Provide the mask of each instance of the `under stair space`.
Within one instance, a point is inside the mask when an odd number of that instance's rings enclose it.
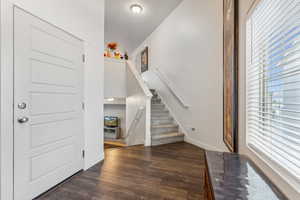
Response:
[[[178,124],[175,121],[157,93],[154,89],[150,89],[153,95],[151,102],[151,140],[152,146],[154,146],[184,141],[184,134],[180,133]]]

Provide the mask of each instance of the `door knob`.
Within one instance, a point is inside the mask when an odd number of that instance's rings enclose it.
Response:
[[[22,117],[17,119],[19,123],[25,123],[29,121],[29,118],[27,117]]]

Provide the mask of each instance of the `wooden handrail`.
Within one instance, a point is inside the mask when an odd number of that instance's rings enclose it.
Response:
[[[143,80],[141,76],[136,69],[131,61],[128,61],[126,62],[128,67],[131,71],[135,78],[138,82],[140,86],[144,92],[144,93],[148,98],[152,98],[153,95],[152,94],[150,90],[146,84]]]
[[[155,73],[158,77],[165,85],[172,94],[184,108],[188,109],[190,106],[187,104],[185,102],[182,97],[183,96],[180,96],[171,83],[161,71],[157,68],[154,69]]]

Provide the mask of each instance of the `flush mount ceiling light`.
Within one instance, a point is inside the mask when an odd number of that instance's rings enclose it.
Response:
[[[116,99],[112,98],[107,98],[106,100],[110,102],[114,101]]]
[[[144,8],[140,5],[138,4],[134,4],[130,6],[130,9],[133,13],[138,14],[142,13],[143,9]]]

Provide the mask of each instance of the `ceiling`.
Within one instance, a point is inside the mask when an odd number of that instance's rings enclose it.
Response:
[[[105,42],[119,42],[121,51],[127,51],[129,54],[143,42],[168,15],[183,1],[181,0],[105,0]],[[138,15],[131,12],[130,6],[137,3],[142,5],[144,9],[142,13]]]

